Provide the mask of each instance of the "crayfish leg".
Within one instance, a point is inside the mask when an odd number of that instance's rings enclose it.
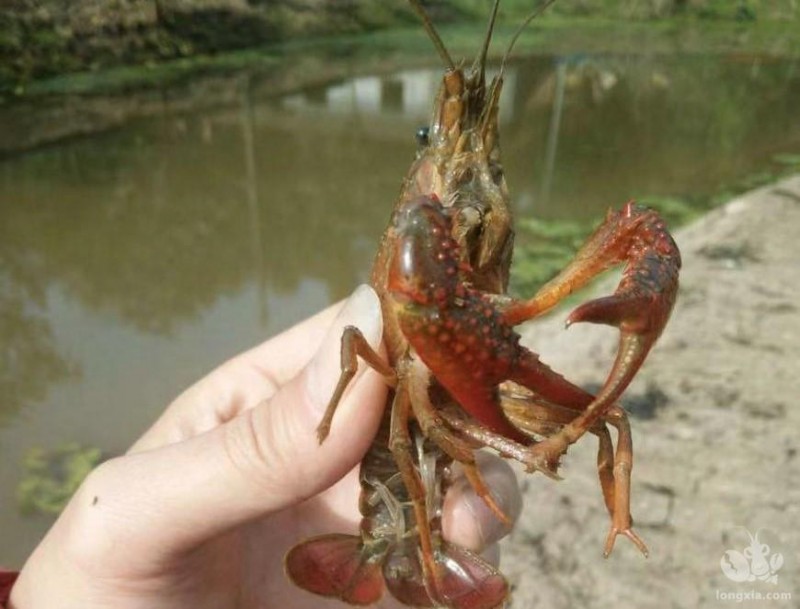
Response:
[[[551,402],[533,393],[523,394],[518,390],[503,388],[500,393],[500,403],[505,414],[514,425],[532,437],[548,437],[553,435],[574,419],[580,409]],[[597,470],[604,502],[609,513],[613,517],[615,504],[614,449],[610,434],[605,420],[593,426],[589,431],[598,438]],[[592,396],[587,393],[586,405],[591,404]]]
[[[413,413],[424,435],[434,443],[451,458],[462,465],[466,479],[473,489],[499,521],[508,526],[512,524],[511,519],[493,496],[476,463],[473,446],[457,435],[449,428],[439,412],[433,406],[428,395],[431,373],[422,361],[415,359],[409,367],[408,381],[411,407]]]
[[[400,546],[391,551],[384,562],[383,573],[387,588],[393,596],[405,604],[423,607],[447,607],[451,609],[493,609],[501,607],[508,595],[508,583],[497,570],[475,554],[437,539],[435,544],[428,517],[425,486],[413,458],[414,443],[408,427],[413,416],[414,400],[427,402],[427,391],[423,398],[417,395],[425,377],[415,377],[413,369],[406,371],[397,387],[391,413],[389,447],[405,484],[413,508],[419,547],[412,553]],[[420,565],[421,572],[417,575],[409,574],[409,562]]]
[[[622,534],[628,537],[646,557],[648,553],[646,545],[632,529],[632,520],[630,512],[631,473],[633,466],[633,450],[631,430],[626,412],[619,406],[613,405],[601,420],[590,427],[589,432],[598,437],[597,469],[604,501],[612,522],[604,549],[604,556],[608,556],[612,550],[616,536]],[[540,396],[501,392],[501,402],[504,411],[511,422],[527,433],[550,438],[558,433],[574,419],[576,410],[545,401]],[[615,453],[607,423],[617,430],[617,445]]]
[[[598,438],[597,470],[604,502],[607,510],[613,520],[617,504],[616,499],[616,487],[618,483],[614,475],[614,463],[615,459],[611,437],[607,428],[603,425],[598,429],[592,431]],[[627,496],[629,498],[630,477],[629,475],[627,480],[628,488]],[[629,506],[623,508],[629,510]]]
[[[536,469],[551,467],[566,450],[569,445],[575,442],[594,425],[606,415],[631,381],[646,356],[647,348],[643,338],[636,334],[622,333],[620,343],[620,348],[608,380],[595,398],[577,417],[559,431],[531,449],[532,455],[530,466]]]
[[[477,465],[474,462],[462,464],[464,475],[478,497],[483,501],[498,520],[504,525],[509,527],[513,524],[510,517],[499,504],[492,494],[490,489],[486,483]]]
[[[347,387],[357,372],[359,356],[370,366],[386,378],[388,383],[392,386],[396,383],[396,373],[370,345],[358,328],[354,326],[346,326],[343,332],[341,342],[341,375],[321,421],[317,428],[317,436],[320,444],[328,437],[335,412],[342,398]]]
[[[602,420],[588,430],[598,437],[597,469],[604,501],[612,522],[604,553],[607,557],[612,550],[615,537],[619,534],[623,534],[631,539],[646,557],[647,549],[644,543],[631,529],[630,502],[631,474],[633,463],[632,437],[627,415],[621,407],[613,406]],[[515,426],[530,436],[551,437],[572,421],[579,410],[550,402],[535,394],[524,394],[504,388],[500,391],[500,403],[505,414]],[[492,448],[501,454],[525,464],[530,454],[530,447],[517,443],[484,428],[455,407],[442,409],[441,414],[447,425],[478,444]],[[616,455],[606,423],[617,429],[618,439]],[[588,403],[592,402],[592,395],[587,393]]]
[[[419,541],[419,549],[424,581],[433,593],[441,588],[440,573],[435,561],[433,541],[426,503],[426,489],[414,461],[413,454],[415,447],[409,428],[412,415],[411,402],[406,382],[400,382],[397,387],[391,409],[389,448],[401,475],[413,508]]]
[[[632,520],[630,512],[630,497],[631,473],[633,466],[633,448],[631,431],[627,415],[621,407],[613,406],[606,417],[607,421],[617,429],[618,438],[616,454],[614,460],[614,508],[612,512],[612,524],[604,548],[604,556],[608,557],[613,549],[616,536],[622,534],[631,540],[646,558],[649,554],[647,547],[643,540],[632,530]]]

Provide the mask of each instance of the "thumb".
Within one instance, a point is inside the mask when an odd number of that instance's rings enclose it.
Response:
[[[334,321],[315,356],[301,373],[285,385],[267,402],[246,411],[224,425],[183,442],[118,458],[101,466],[89,477],[63,516],[81,518],[82,543],[89,543],[94,551],[124,547],[140,561],[144,557],[162,557],[186,551],[235,526],[287,508],[331,486],[360,461],[374,437],[385,402],[386,388],[383,378],[363,364],[336,411],[330,436],[320,446],[315,431],[340,375],[340,339],[345,325],[357,326],[373,348],[379,349],[382,331],[381,305],[373,289],[363,285],[353,294]]]

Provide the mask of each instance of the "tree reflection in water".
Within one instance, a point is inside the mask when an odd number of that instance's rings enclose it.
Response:
[[[40,400],[45,396],[49,386],[76,373],[77,369],[58,352],[46,313],[46,298],[44,286],[40,281],[37,256],[33,252],[16,249],[13,234],[9,234],[10,224],[0,222],[0,428],[8,423],[26,404]]]

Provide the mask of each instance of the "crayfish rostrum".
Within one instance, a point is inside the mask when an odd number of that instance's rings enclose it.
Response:
[[[455,65],[418,0],[412,1],[446,65],[427,138],[407,175],[374,264],[371,281],[381,300],[387,360],[373,350],[354,327],[347,328],[342,339],[342,375],[317,433],[321,442],[326,438],[337,405],[361,359],[381,373],[392,387],[380,430],[361,466],[361,535],[329,534],[303,541],[289,551],[285,563],[288,576],[305,590],[360,605],[375,603],[386,590],[408,606],[489,609],[502,606],[510,593],[503,575],[477,555],[443,540],[441,533],[441,499],[450,463],[458,461],[476,492],[500,519],[508,519],[485,485],[475,461],[474,450],[485,446],[524,464],[527,470],[556,478],[561,455],[588,431],[599,440],[598,471],[603,497],[612,520],[604,551],[610,553],[617,535],[627,536],[646,555],[646,546],[632,529],[629,506],[632,441],[626,413],[616,402],[630,382],[667,323],[677,292],[680,254],[657,212],[630,202],[608,216],[565,269],[528,301],[506,295],[514,238],[507,188],[500,159],[497,116],[507,52],[497,76],[487,85],[485,74],[486,55],[499,2],[495,0],[485,43],[469,72]],[[618,353],[607,380],[595,396],[553,371],[521,343],[513,326],[542,314],[606,268],[625,262],[623,277],[615,293],[579,306],[569,317],[567,324],[583,321],[613,325],[620,329]],[[615,451],[608,428],[609,423],[618,431]],[[550,3],[544,2],[525,23]]]

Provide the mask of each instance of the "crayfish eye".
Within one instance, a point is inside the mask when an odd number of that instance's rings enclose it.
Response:
[[[499,163],[492,163],[490,166],[490,172],[493,180],[495,184],[499,184],[504,176],[504,171],[502,167]]]
[[[417,129],[415,136],[419,148],[423,148],[429,146],[429,132],[430,130],[428,126],[422,126]]]

